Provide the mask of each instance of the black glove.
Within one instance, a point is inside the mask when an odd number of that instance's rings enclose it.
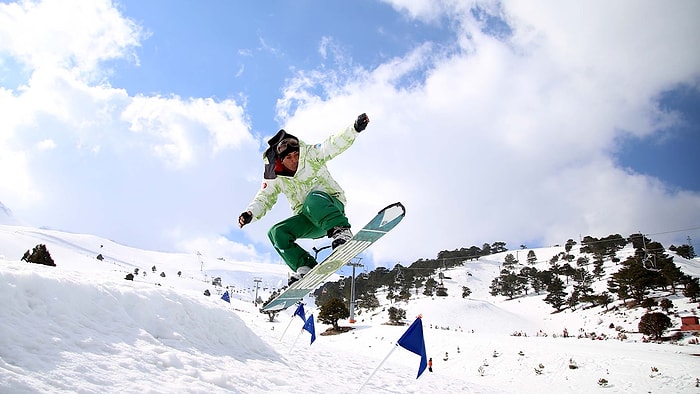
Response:
[[[241,228],[245,225],[250,223],[251,222],[253,217],[251,212],[243,212],[239,217],[238,221],[239,223],[239,227]]]
[[[364,131],[369,122],[369,119],[365,112],[364,114],[359,115],[357,119],[354,124],[354,129],[358,132]]]

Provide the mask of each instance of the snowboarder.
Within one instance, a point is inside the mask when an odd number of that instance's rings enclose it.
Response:
[[[367,128],[369,117],[364,113],[359,115],[354,123],[319,144],[309,145],[282,129],[267,142],[269,146],[263,154],[264,174],[262,185],[253,200],[238,219],[239,228],[260,219],[274,206],[280,193],[284,194],[289,202],[294,215],[272,226],[268,232],[268,236],[277,252],[293,272],[289,279],[289,285],[300,279],[314,267],[317,263],[314,257],[296,243],[297,238],[314,239],[326,236],[333,239],[332,244],[333,250],[352,238],[349,221],[344,212],[346,201],[344,192],[331,175],[326,166],[326,162],[337,156],[351,146],[358,134]]]
[[[429,372],[433,372],[432,365],[433,365],[432,358],[429,358],[428,363],[428,368]]]

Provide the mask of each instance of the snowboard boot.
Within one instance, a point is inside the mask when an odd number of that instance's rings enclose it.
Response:
[[[302,266],[297,269],[297,271],[291,274],[288,280],[288,286],[290,286],[297,281],[304,277],[311,269],[310,267],[306,266]]]
[[[334,227],[328,231],[328,237],[333,238],[332,245],[332,249],[336,249],[336,248],[350,240],[353,236],[353,235],[349,227]]]

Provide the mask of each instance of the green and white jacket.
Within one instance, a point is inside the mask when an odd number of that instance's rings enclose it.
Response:
[[[333,178],[327,168],[326,163],[350,147],[359,133],[354,128],[352,124],[336,134],[327,138],[323,143],[312,145],[299,141],[299,165],[296,172],[293,176],[285,176],[274,170],[280,166],[275,151],[276,144],[284,138],[295,137],[281,130],[268,142],[270,146],[263,155],[263,159],[265,166],[265,175],[260,189],[246,210],[251,212],[253,216],[253,221],[260,219],[274,206],[280,193],[284,194],[289,202],[294,215],[300,213],[304,202],[308,194],[313,191],[324,191],[346,205],[346,198],[343,190]]]

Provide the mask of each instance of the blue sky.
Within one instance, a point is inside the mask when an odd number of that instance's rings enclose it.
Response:
[[[668,129],[664,135],[643,139],[622,139],[619,155],[620,164],[629,167],[638,172],[660,178],[672,186],[689,190],[700,191],[700,177],[697,172],[700,167],[700,155],[698,155],[700,148],[700,94],[696,87],[682,85],[662,93],[659,98],[659,106],[667,111],[677,113],[680,121]]]
[[[290,213],[284,198],[267,217],[242,231],[235,226],[237,216],[259,189],[262,171],[260,156],[267,138],[283,127],[308,142],[319,142],[366,111],[373,121],[351,149],[330,163],[331,171],[347,193],[350,222],[359,227],[378,209],[397,200],[405,203],[408,213],[405,222],[364,260],[384,265],[433,257],[439,251],[504,240],[509,248],[563,243],[567,238],[643,232],[664,241],[678,243],[700,238],[699,113],[700,53],[695,50],[700,6],[696,1],[571,2],[536,1],[528,2],[395,0],[262,2],[110,1],[0,1],[0,199],[23,223],[101,235],[129,245],[160,250],[198,251],[235,260],[280,262],[266,239],[267,228]]]
[[[453,36],[438,24],[413,21],[380,2],[362,0],[354,2],[342,1],[270,1],[259,4],[224,1],[209,2],[206,7],[190,2],[173,2],[164,7],[161,2],[123,1],[119,3],[125,14],[146,28],[149,36],[136,51],[141,64],[121,68],[111,81],[134,93],[151,94],[175,94],[185,97],[246,98],[253,132],[271,134],[281,126],[275,118],[275,102],[280,96],[286,80],[294,75],[294,70],[332,69],[357,65],[371,69],[394,57],[401,56],[424,41],[449,41]]]

